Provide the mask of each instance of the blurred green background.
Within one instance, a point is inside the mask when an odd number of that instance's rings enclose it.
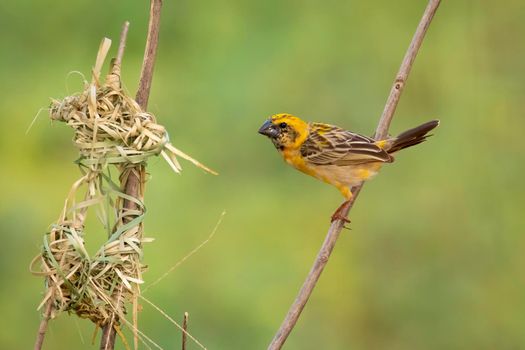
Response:
[[[287,111],[311,120],[333,123],[369,135],[374,130],[396,72],[427,1],[297,1],[183,0],[165,1],[150,109],[167,128],[175,145],[220,172],[218,177],[207,175],[185,162],[182,176],[175,175],[161,158],[151,160],[148,169],[146,234],[157,239],[145,248],[146,282],[154,281],[208,236],[223,210],[228,211],[214,239],[204,248],[144,295],[179,321],[184,311],[190,312],[190,332],[210,349],[263,349],[269,343],[303,281],[328,228],[330,214],[342,199],[337,191],[284,165],[269,141],[256,133],[267,115]],[[406,151],[365,187],[351,215],[351,230],[343,232],[333,256],[285,349],[525,349],[525,207],[524,156],[523,145],[525,82],[525,5],[522,0],[486,1],[444,1],[431,26],[411,74],[390,131],[394,134],[435,117],[443,122],[428,143]],[[43,280],[28,273],[29,261],[38,253],[43,233],[59,214],[71,183],[79,177],[71,130],[61,123],[51,124],[44,110],[27,136],[25,132],[38,110],[48,106],[50,97],[60,98],[81,88],[81,77],[67,73],[77,70],[89,75],[102,36],[117,40],[124,19],[131,23],[123,70],[124,84],[134,95],[142,59],[149,4],[145,1],[17,1],[0,2],[1,44],[0,158],[1,170],[0,229],[2,233],[0,307],[2,313],[1,349],[30,349],[40,320],[37,306],[42,298]],[[92,323],[63,313],[51,322],[44,349],[95,349],[90,343]],[[140,316],[140,329],[166,349],[179,349],[180,332],[146,304]],[[103,239],[96,224],[87,236],[92,252]]]

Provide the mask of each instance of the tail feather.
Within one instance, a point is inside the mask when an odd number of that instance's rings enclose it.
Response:
[[[395,137],[390,147],[387,151],[389,154],[394,153],[402,149],[416,145],[425,141],[427,137],[432,136],[427,134],[439,125],[439,120],[432,120],[412,129],[410,129],[402,133]]]

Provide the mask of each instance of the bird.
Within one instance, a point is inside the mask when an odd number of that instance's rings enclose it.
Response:
[[[307,122],[294,115],[286,113],[281,113],[270,116],[257,131],[270,139],[286,163],[306,174],[314,177],[337,188],[345,198],[345,202],[335,211],[331,218],[332,222],[339,219],[345,222],[350,222],[343,214],[346,206],[350,204],[353,195],[351,188],[371,178],[376,175],[384,163],[392,163],[394,159],[394,154],[403,149],[422,143],[430,136],[428,133],[439,125],[439,120],[431,120],[396,136],[378,140],[329,124],[314,122]]]

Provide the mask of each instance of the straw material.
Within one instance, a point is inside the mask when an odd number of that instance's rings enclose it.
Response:
[[[99,49],[91,83],[86,82],[84,91],[60,100],[51,100],[50,119],[64,122],[74,129],[74,143],[81,153],[78,162],[83,176],[73,184],[59,219],[44,237],[42,252],[32,261],[31,270],[34,274],[45,276],[46,292],[41,306],[51,299],[54,305],[53,318],[60,311],[75,312],[79,317],[88,318],[98,325],[105,325],[114,313],[122,318],[126,312],[125,304],[137,298],[140,293],[139,285],[143,283],[142,276],[145,266],[141,263],[143,244],[152,240],[143,237],[142,223],[146,209],[140,199],[129,196],[111,178],[110,165],[116,166],[120,173],[121,184],[125,182],[135,164],[145,164],[150,156],[161,154],[175,172],[180,172],[181,168],[176,156],[184,158],[208,172],[214,172],[171,145],[165,128],[157,122],[152,114],[142,111],[137,102],[122,90],[120,80],[120,67],[112,62],[112,66],[104,84],[100,83],[100,71],[111,42],[104,38]],[[94,256],[89,255],[84,246],[85,231],[84,222],[89,207],[95,207],[99,218],[107,230],[106,234],[109,238]],[[137,209],[128,209],[123,206],[124,201],[132,201]],[[77,200],[83,190],[84,200]],[[40,262],[41,268],[35,267]]]

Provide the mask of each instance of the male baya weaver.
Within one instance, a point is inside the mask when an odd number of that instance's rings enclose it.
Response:
[[[342,214],[344,207],[350,203],[352,193],[350,188],[376,175],[383,163],[390,163],[394,161],[393,154],[402,149],[416,145],[426,140],[430,131],[439,125],[439,120],[432,120],[400,134],[396,137],[378,140],[349,131],[343,129],[333,125],[313,122],[306,122],[290,114],[283,113],[274,115],[264,122],[259,130],[260,134],[269,137],[286,162],[301,171],[336,187],[342,193],[346,200],[332,215],[332,221],[338,219],[349,222]]]

